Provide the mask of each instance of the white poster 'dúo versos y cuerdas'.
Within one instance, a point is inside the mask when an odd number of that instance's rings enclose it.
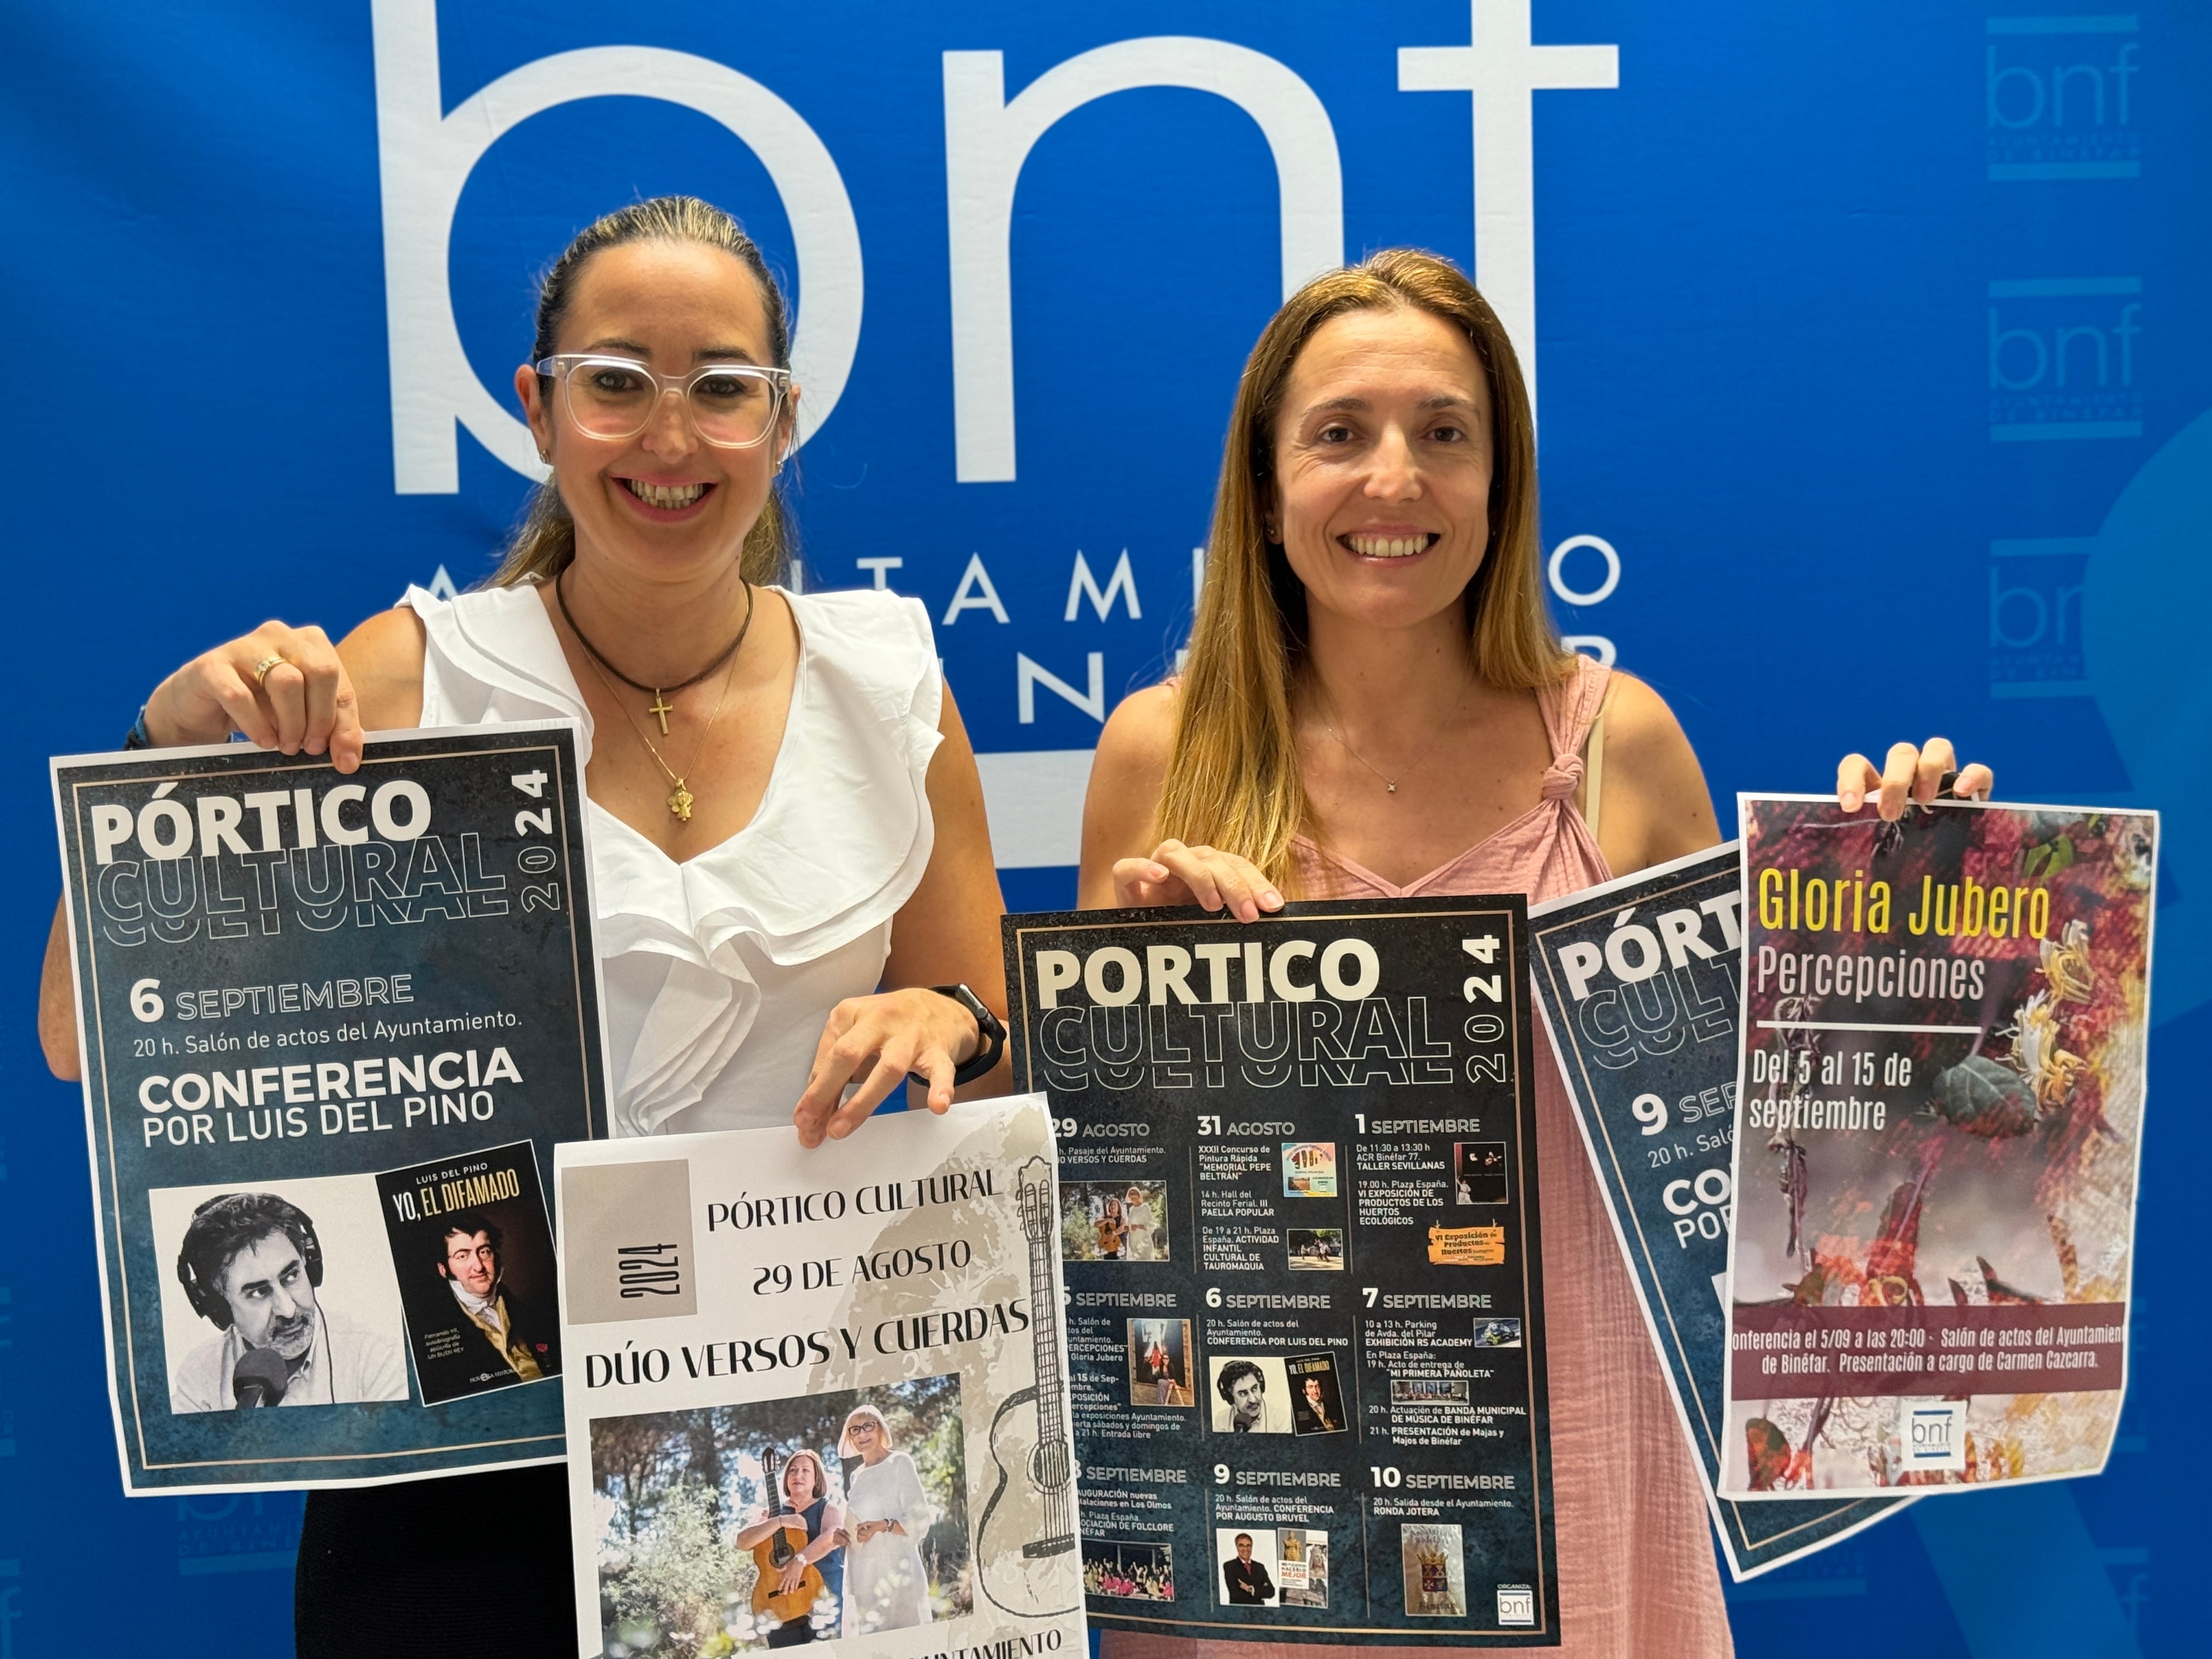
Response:
[[[1085,1633],[1054,1210],[1053,1129],[1041,1095],[879,1117],[851,1138],[806,1151],[787,1127],[563,1146],[557,1153],[564,1333],[575,1354],[567,1411],[578,1613],[585,1652],[623,1659],[677,1638],[692,1654],[723,1656],[805,1642],[884,1659],[990,1651],[1080,1656]]]

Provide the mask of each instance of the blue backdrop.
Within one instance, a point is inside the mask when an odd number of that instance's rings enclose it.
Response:
[[[2212,240],[2211,14],[2181,0],[2094,15],[1898,3],[1766,7],[1524,0],[903,5],[359,0],[0,5],[0,304],[19,359],[3,398],[13,594],[3,619],[20,710],[4,742],[7,977],[0,1204],[0,1658],[140,1646],[240,1658],[285,1652],[296,1498],[124,1501],[107,1419],[78,1093],[45,1075],[29,1014],[56,876],[43,757],[113,745],[147,689],[184,656],[272,614],[343,628],[415,581],[479,580],[526,487],[504,384],[528,349],[532,278],[582,222],[636,195],[688,190],[738,210],[795,285],[811,431],[800,465],[808,583],[884,582],[927,601],[983,762],[1008,901],[1019,908],[1068,902],[1086,756],[1111,702],[1170,665],[1185,629],[1225,414],[1242,356],[1285,286],[1337,258],[1410,241],[1468,262],[1538,367],[1546,530],[1563,629],[1658,685],[1683,719],[1724,808],[1735,788],[1817,788],[1843,751],[1939,729],[1996,766],[2008,797],[2156,805],[2167,814],[2134,1375],[2118,1455],[2103,1479],[1929,1503],[1809,1563],[1730,1592],[1746,1654],[2179,1654],[2195,1627],[2185,1562],[2204,1558],[2202,1321],[2182,1305],[2198,1261],[2192,1179],[2209,1151],[2187,1057],[2212,1031],[2212,817],[2198,635],[2212,608]]]

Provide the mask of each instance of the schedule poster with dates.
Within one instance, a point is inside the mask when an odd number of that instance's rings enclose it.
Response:
[[[76,989],[112,1396],[125,1487],[133,1494],[358,1485],[559,1458],[563,1441],[549,1194],[553,1144],[605,1133],[603,1044],[587,884],[584,782],[572,723],[553,721],[374,735],[357,771],[237,744],[56,759],[52,763]]]
[[[1048,1092],[1059,1147],[1057,1215],[1066,1281],[1074,1440],[1082,1474],[1082,1570],[1091,1622],[1105,1627],[1200,1638],[1412,1644],[1557,1645],[1559,1632],[1551,1485],[1524,900],[1516,896],[1297,903],[1250,924],[1185,909],[1010,916],[1005,923],[1017,1086]]]
[[[1744,868],[1744,985],[1723,1496],[1750,1501],[1903,1488],[1932,1495],[2100,1472],[2110,1453],[2124,1398],[2145,1071],[2158,823],[2155,813],[1958,803],[1909,807],[1897,823],[1841,811],[1832,797],[1740,796]]]
[[[1732,1575],[1740,1582],[1835,1544],[1911,1500],[1887,1495],[1749,1504],[1716,1497],[1723,1456],[1728,1239],[1736,1208],[1733,1186],[1740,1000],[1741,864],[1735,842],[1530,908],[1531,949],[1538,1012],[1547,1027],[1572,1109],[1690,1446]]]

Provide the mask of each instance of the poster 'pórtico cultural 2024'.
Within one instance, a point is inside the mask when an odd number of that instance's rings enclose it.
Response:
[[[1082,1470],[1083,1577],[1092,1624],[1146,1634],[1294,1643],[1558,1646],[1559,1638],[1524,900],[1512,896],[1297,903],[1249,924],[1190,909],[1024,915],[1006,922],[1016,1082],[1048,1090],[1057,1127],[1059,1237],[1066,1269],[1073,1440]]]
[[[238,744],[56,760],[52,767],[76,989],[114,1413],[125,1489],[136,1492],[359,1484],[559,1457],[562,1388],[548,1192],[554,1142],[589,1137],[605,1121],[580,774],[571,722],[420,732],[373,738],[356,773]]]

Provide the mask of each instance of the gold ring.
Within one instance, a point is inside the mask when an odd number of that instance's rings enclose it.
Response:
[[[289,661],[280,653],[271,653],[256,664],[253,672],[258,686],[265,686],[266,678],[275,666]]]

